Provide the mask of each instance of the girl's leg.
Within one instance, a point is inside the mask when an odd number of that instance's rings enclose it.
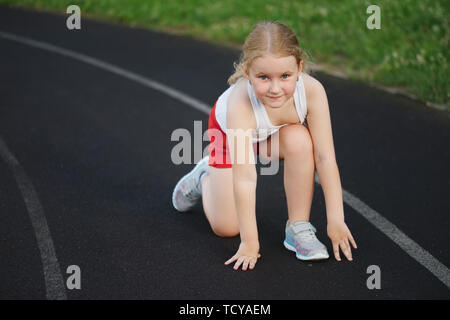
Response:
[[[232,237],[239,234],[239,225],[236,211],[234,201],[232,174],[232,168],[216,168],[210,166],[209,174],[204,176],[202,179],[202,199],[204,211],[214,233],[219,236],[224,237]]]
[[[271,151],[275,151],[278,146],[278,157],[284,160],[284,185],[287,201],[289,221],[291,224],[297,221],[309,221],[311,207],[314,189],[314,175],[315,169],[312,140],[309,131],[304,125],[298,124],[293,124],[282,127],[273,139],[268,139],[266,143],[260,144],[260,153],[268,155],[263,158],[273,158]]]
[[[304,125],[292,125],[286,127],[284,131],[280,133],[280,147],[283,151],[284,157],[284,184],[287,200],[289,219],[291,224],[297,221],[309,221],[310,213],[314,190],[314,177],[315,167],[312,142],[309,131]]]

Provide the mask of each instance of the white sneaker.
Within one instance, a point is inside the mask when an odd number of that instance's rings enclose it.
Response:
[[[291,225],[287,222],[285,231],[286,233],[286,237],[284,241],[284,245],[288,250],[296,252],[296,257],[301,260],[317,260],[328,259],[329,257],[326,246],[321,243],[317,238],[315,234],[316,230],[314,226],[309,222],[302,222],[298,221]]]
[[[209,166],[208,164],[209,156],[206,156],[196,164],[192,171],[187,174],[181,178],[175,187],[173,192],[172,199],[173,204],[174,208],[178,211],[183,212],[187,211],[195,205],[202,194],[201,191],[201,182],[200,177],[205,171],[206,175],[209,171]]]

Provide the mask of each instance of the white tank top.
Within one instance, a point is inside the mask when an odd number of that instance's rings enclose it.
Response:
[[[265,108],[263,104],[256,96],[252,86],[246,78],[248,93],[250,99],[257,123],[256,131],[253,137],[253,143],[265,140],[271,135],[277,132],[279,129],[288,124],[284,124],[277,126],[275,126],[271,123]],[[299,76],[294,94],[293,93],[295,107],[301,123],[305,122],[307,113],[306,98],[304,85],[302,77]],[[215,112],[216,119],[222,130],[226,133],[227,126],[226,119],[228,98],[232,90],[236,83],[228,88],[217,100]]]

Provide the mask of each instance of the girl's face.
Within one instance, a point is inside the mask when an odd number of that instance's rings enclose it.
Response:
[[[248,70],[245,71],[247,79],[249,80],[252,85],[258,99],[261,100],[266,107],[277,108],[283,107],[288,100],[292,97],[295,91],[297,79],[302,69],[303,61],[301,61],[299,67],[294,56],[281,57],[276,57],[272,55],[266,55],[255,59],[254,59]]]

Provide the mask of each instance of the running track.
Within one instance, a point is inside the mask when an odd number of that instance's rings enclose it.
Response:
[[[282,246],[284,226],[287,214],[281,173],[275,176],[260,176],[257,193],[257,211],[262,257],[253,271],[237,272],[222,264],[237,250],[240,238],[220,239],[211,232],[200,205],[187,214],[179,214],[171,207],[171,192],[177,181],[193,165],[174,165],[171,160],[171,150],[177,144],[169,138],[176,128],[186,128],[194,135],[194,121],[201,121],[206,131],[208,110],[226,87],[226,80],[239,53],[233,50],[185,38],[82,19],[82,31],[68,31],[65,24],[66,16],[0,7],[0,257],[0,299],[392,299],[449,299],[449,173],[450,153],[448,148],[450,121],[448,113],[432,109],[406,98],[319,73],[314,74],[325,86],[330,104],[336,152],[344,193],[346,220],[358,244],[353,262],[329,260],[315,263],[300,262]],[[320,184],[316,183],[311,220],[318,230],[318,237],[332,250],[326,234],[325,207]],[[72,264],[81,268],[81,290],[66,289],[67,269]],[[369,290],[366,285],[369,265],[378,265],[381,271],[381,290]]]

